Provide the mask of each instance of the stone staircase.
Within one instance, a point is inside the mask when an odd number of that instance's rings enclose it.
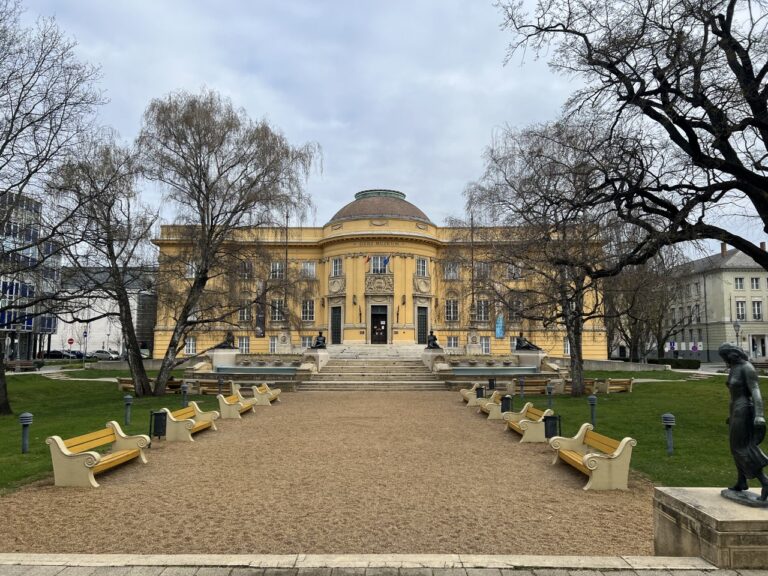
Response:
[[[319,373],[313,374],[310,380],[302,382],[296,389],[300,391],[446,391],[446,385],[428,370],[419,359],[384,356],[356,357],[334,357],[331,352],[331,359]]]

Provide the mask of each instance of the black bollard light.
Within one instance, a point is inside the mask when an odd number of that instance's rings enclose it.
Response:
[[[484,398],[485,396],[485,388],[481,386],[478,386],[476,389],[476,398]]]
[[[223,376],[219,375],[217,380],[218,388],[218,394],[222,394],[223,386]]]
[[[674,449],[673,442],[673,436],[672,429],[676,424],[676,420],[675,416],[671,413],[666,413],[661,416],[662,423],[665,427],[666,433],[667,451],[668,455],[672,455]]]
[[[133,397],[129,394],[124,396],[125,413],[124,418],[124,424],[127,426],[131,424],[131,408],[133,401]]]
[[[551,409],[552,407],[552,398],[554,390],[554,385],[549,380],[545,387],[546,391],[548,404],[548,408]]]
[[[518,382],[520,389],[519,393],[522,400],[525,398],[524,388],[525,384],[525,379],[524,377],[520,377],[518,378]]]
[[[21,448],[22,454],[28,453],[29,449],[29,428],[33,421],[33,414],[31,413],[25,412],[19,415],[19,421],[22,426],[22,443]]]
[[[188,401],[187,397],[189,386],[185,381],[181,386],[182,398],[182,407],[186,408],[188,405]]]
[[[594,428],[596,425],[596,411],[597,397],[593,394],[589,396],[588,395],[587,400],[590,407],[590,413],[591,423]]]
[[[511,412],[513,405],[513,397],[508,394],[503,397],[501,401],[501,413],[507,412]]]

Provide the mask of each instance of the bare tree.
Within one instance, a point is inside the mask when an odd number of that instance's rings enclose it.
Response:
[[[118,144],[114,133],[106,131],[98,137],[83,144],[76,155],[60,167],[53,184],[58,190],[89,198],[78,218],[72,219],[73,232],[83,236],[83,242],[67,249],[67,260],[76,271],[73,279],[79,291],[88,290],[87,298],[105,298],[115,303],[130,368],[134,380],[136,396],[150,395],[151,389],[141,356],[140,345],[136,335],[130,295],[140,288],[150,290],[154,288],[148,280],[155,272],[154,262],[156,255],[150,243],[152,230],[158,218],[158,210],[150,208],[141,202],[136,191],[136,182],[139,172],[134,151]],[[81,301],[72,303],[74,320],[81,320],[79,315]],[[97,318],[89,307],[88,312],[90,321]],[[106,310],[100,316],[112,315],[111,310]]]
[[[81,207],[85,199],[66,194],[51,193],[46,187],[49,172],[56,162],[67,156],[87,131],[95,106],[101,102],[101,96],[93,87],[98,75],[96,69],[77,60],[74,51],[74,43],[64,37],[52,20],[40,20],[34,28],[23,28],[20,23],[20,4],[8,0],[0,2],[0,148],[0,224],[4,240],[0,249],[0,273],[4,292],[0,304],[0,324],[7,330],[29,325],[35,316],[51,311],[58,299],[57,273],[62,247],[78,240],[67,235],[67,223]],[[0,364],[0,414],[10,414],[3,352]]]
[[[590,0],[558,1],[538,0],[533,16],[528,14],[522,2],[499,1],[505,27],[513,33],[508,59],[531,48],[537,54],[548,54],[552,66],[563,73],[578,76],[584,85],[570,99],[568,107],[570,114],[600,114],[607,125],[606,140],[613,157],[605,156],[605,183],[591,201],[612,205],[617,215],[646,232],[632,251],[623,252],[623,259],[613,268],[593,271],[600,275],[615,273],[623,264],[638,264],[649,258],[663,245],[698,239],[717,239],[732,245],[768,269],[768,254],[746,236],[730,217],[746,215],[758,221],[768,233],[768,44],[768,3],[748,0],[662,1],[613,0],[607,3]]]
[[[204,323],[229,314],[227,307],[209,317],[205,311],[214,311],[220,303],[205,292],[209,284],[221,286],[242,261],[243,251],[235,248],[238,243],[237,234],[282,222],[285,213],[301,213],[311,204],[303,188],[317,150],[315,145],[294,147],[265,121],[253,122],[243,110],[236,110],[231,102],[212,91],[206,90],[198,94],[180,92],[152,101],[145,112],[139,143],[146,176],[167,186],[167,199],[177,210],[178,225],[165,227],[157,242],[161,251],[161,266],[164,270],[157,290],[176,294],[175,304],[163,322],[170,322],[170,338],[156,382],[154,393],[162,395],[171,370],[180,363],[176,356],[183,349],[186,335]]]

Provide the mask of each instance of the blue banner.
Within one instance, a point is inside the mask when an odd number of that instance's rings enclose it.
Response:
[[[504,314],[499,314],[496,320],[495,337],[498,339],[503,339],[505,333]]]

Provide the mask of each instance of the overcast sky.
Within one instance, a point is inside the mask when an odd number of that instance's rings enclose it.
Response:
[[[503,65],[508,35],[500,30],[501,16],[490,0],[222,0],[214,1],[146,0],[24,0],[29,21],[40,15],[54,16],[62,29],[76,40],[81,58],[102,67],[101,85],[109,101],[101,111],[103,124],[113,126],[126,140],[136,137],[143,111],[150,100],[178,89],[197,91],[205,85],[228,96],[254,118],[266,118],[285,133],[292,143],[317,142],[323,150],[323,170],[313,173],[307,185],[318,210],[312,225],[323,225],[361,189],[386,188],[401,190],[437,224],[462,212],[464,186],[481,175],[483,153],[495,130],[507,124],[519,126],[555,118],[570,89],[567,79],[552,74],[543,62],[529,61]]]

